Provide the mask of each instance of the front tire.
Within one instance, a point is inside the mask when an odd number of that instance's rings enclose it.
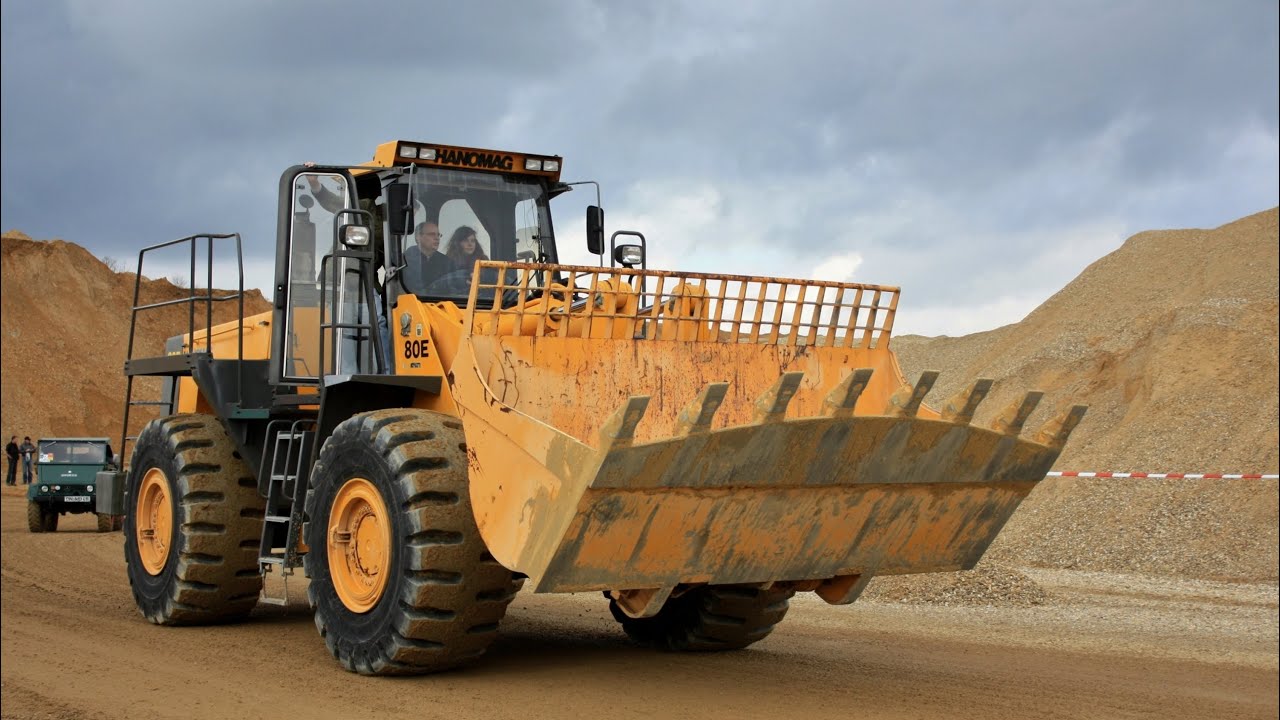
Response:
[[[43,505],[34,501],[29,500],[27,511],[28,524],[30,533],[39,533],[44,532],[44,514]]]
[[[41,505],[42,515],[42,523],[43,531],[48,532],[56,532],[59,524],[59,513],[52,508]]]
[[[750,586],[699,586],[668,600],[657,614],[648,618],[630,618],[611,597],[609,610],[629,637],[639,644],[669,651],[724,651],[744,648],[766,637],[787,613],[794,590],[764,590]]]
[[[240,619],[248,615],[257,602],[262,583],[257,560],[265,501],[257,494],[257,483],[219,421],[209,415],[183,414],[151,421],[138,436],[126,486],[124,527],[127,572],[136,604],[147,620],[160,625],[192,625]]]
[[[97,532],[102,533],[113,531],[114,520],[113,515],[102,513],[96,513],[97,523]]]
[[[412,675],[447,670],[482,656],[492,641],[508,605],[520,586],[511,573],[490,556],[476,526],[470,503],[465,446],[461,423],[454,417],[419,409],[394,409],[358,414],[340,424],[324,444],[311,475],[305,561],[316,625],[332,655],[348,670],[366,675]]]

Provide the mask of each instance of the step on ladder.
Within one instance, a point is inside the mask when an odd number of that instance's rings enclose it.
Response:
[[[266,436],[269,440],[276,432],[270,453],[264,453],[259,477],[267,477],[267,498],[259,550],[259,568],[264,580],[260,600],[264,603],[283,606],[288,604],[288,578],[302,562],[299,552],[310,466],[310,458],[315,431],[315,421],[311,419],[275,420],[268,424]],[[268,595],[265,579],[274,567],[278,567],[285,587],[281,596]],[[275,543],[277,527],[285,527],[283,548]]]

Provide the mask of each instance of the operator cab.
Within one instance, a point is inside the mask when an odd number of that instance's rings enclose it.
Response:
[[[285,383],[315,383],[325,374],[388,373],[390,366],[387,313],[407,294],[426,302],[451,302],[461,307],[469,302],[475,261],[484,260],[553,263],[557,261],[549,200],[569,187],[559,182],[561,158],[398,141],[380,145],[372,161],[359,166],[294,166],[282,176],[275,291],[277,340],[272,376]],[[492,303],[493,297],[480,293],[476,304]],[[373,340],[382,337],[381,349]]]
[[[547,183],[539,177],[511,176],[463,170],[413,167],[403,180],[408,204],[398,211],[408,217],[411,208],[412,222],[393,228],[395,243],[393,261],[403,292],[427,300],[448,300],[464,306],[468,299],[474,263],[486,259],[522,262],[554,262],[556,258],[548,203],[549,195]],[[410,231],[403,234],[394,231],[401,229]]]

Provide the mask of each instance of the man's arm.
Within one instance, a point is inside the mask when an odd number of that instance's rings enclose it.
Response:
[[[308,180],[311,181],[311,193],[316,199],[322,208],[331,213],[335,214],[346,207],[346,199],[339,194],[321,184],[314,176],[308,176]]]

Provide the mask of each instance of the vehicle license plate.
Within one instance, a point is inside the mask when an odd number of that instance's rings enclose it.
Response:
[[[91,496],[83,495],[81,496],[67,496],[62,499],[68,502],[88,502],[91,500]]]

